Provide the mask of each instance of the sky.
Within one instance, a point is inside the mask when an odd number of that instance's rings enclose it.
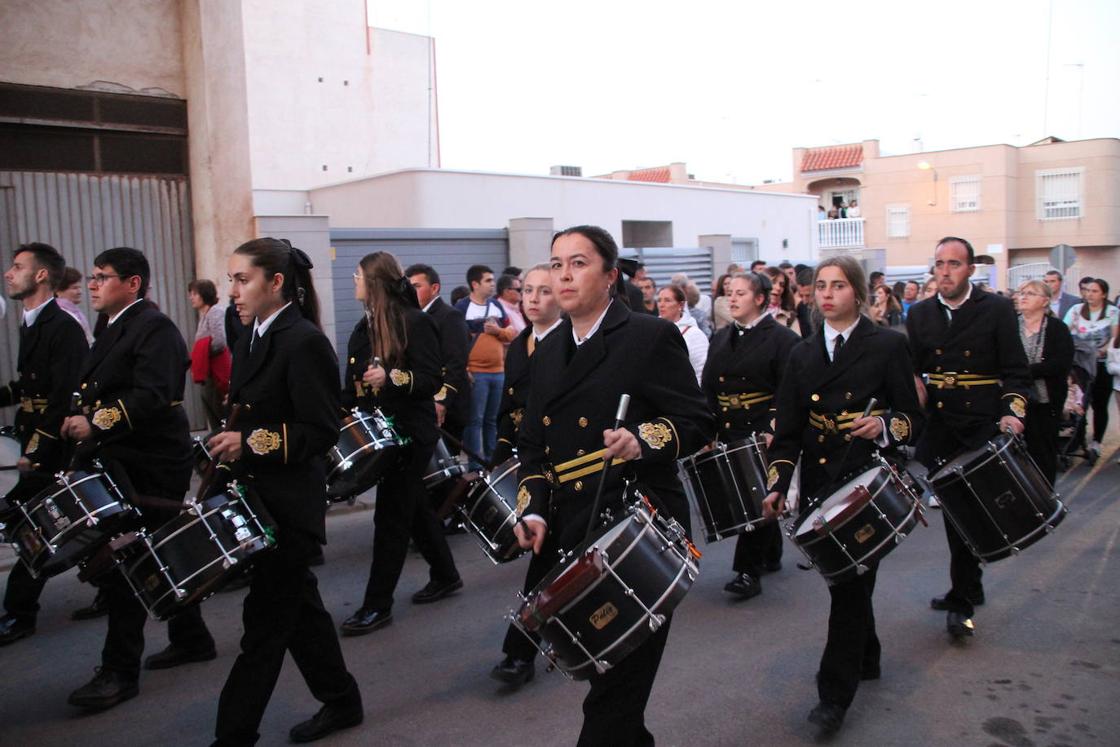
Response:
[[[944,0],[940,3],[873,0],[847,3],[702,0],[679,2],[615,0],[367,0],[370,25],[435,37],[441,158],[443,168],[539,174],[558,164],[581,166],[585,176],[683,161],[696,179],[750,184],[792,178],[791,149],[878,139],[882,155],[1001,143],[1024,145],[1051,134],[1065,140],[1120,136],[1120,7],[1118,0]]]

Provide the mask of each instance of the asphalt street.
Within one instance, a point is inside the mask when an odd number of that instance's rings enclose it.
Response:
[[[977,611],[978,636],[962,645],[948,641],[943,614],[929,610],[929,598],[946,590],[948,557],[940,511],[928,511],[929,528],[919,527],[881,566],[875,598],[878,632],[883,644],[882,679],[862,685],[836,745],[1120,745],[1120,562],[1120,470],[1115,429],[1095,469],[1080,462],[1058,482],[1071,513],[1057,531],[1014,558],[992,564],[984,572],[988,603]],[[362,688],[365,724],[329,738],[331,745],[571,745],[576,741],[585,686],[539,668],[536,680],[517,692],[505,691],[489,677],[525,567],[524,560],[494,567],[468,535],[450,538],[466,586],[461,593],[433,605],[413,606],[408,597],[427,582],[427,568],[419,556],[410,556],[399,587],[393,625],[365,637],[342,639],[345,656]],[[677,613],[646,718],[659,743],[670,745],[794,745],[815,743],[815,731],[804,719],[817,700],[813,678],[823,645],[828,607],[827,589],[819,574],[794,567],[801,554],[787,541],[783,571],[763,578],[764,594],[747,602],[734,602],[721,589],[729,578],[733,541],[702,546],[701,575]],[[218,594],[204,604],[204,615],[218,643],[216,660],[142,675],[140,696],[104,713],[86,714],[66,705],[67,694],[90,679],[99,657],[106,621],[70,622],[68,612],[91,601],[94,592],[71,572],[52,579],[44,592],[36,635],[0,650],[0,743],[11,745],[205,745],[212,738],[217,698],[239,644],[241,591]],[[351,507],[331,510],[326,565],[316,569],[326,604],[339,622],[356,608],[367,576],[372,534],[371,496]],[[289,658],[261,728],[262,744],[284,744],[290,726],[312,715],[318,708]],[[166,645],[164,625],[148,622],[148,653]],[[5,549],[3,579],[13,558]]]

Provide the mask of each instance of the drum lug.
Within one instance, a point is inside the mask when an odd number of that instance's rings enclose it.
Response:
[[[858,564],[856,568],[857,575],[862,575],[866,573],[869,569],[866,565],[862,564]]]
[[[187,596],[186,592],[180,588],[176,588],[174,592],[177,599],[181,600]]]
[[[605,662],[601,661],[596,661],[595,666],[596,672],[601,675],[605,674],[610,668],[609,664]]]
[[[1011,549],[1011,553],[1013,556],[1017,556],[1020,552],[1020,548],[1016,546],[1012,546]]]
[[[655,632],[665,623],[665,615],[655,614],[650,616],[648,624],[651,632]]]

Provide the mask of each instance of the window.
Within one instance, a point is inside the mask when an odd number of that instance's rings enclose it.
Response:
[[[905,238],[910,236],[910,206],[907,204],[887,205],[887,238]]]
[[[950,180],[951,212],[974,212],[980,210],[980,200],[981,180],[980,176],[967,176],[963,177],[957,177]]]
[[[1041,220],[1073,219],[1082,218],[1082,192],[1083,168],[1068,168],[1036,171],[1037,217]]]

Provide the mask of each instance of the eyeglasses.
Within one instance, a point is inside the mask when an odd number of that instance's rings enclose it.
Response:
[[[112,278],[123,279],[130,276],[124,276],[117,274],[111,274],[100,273],[86,277],[87,282],[98,287],[104,285],[107,280]]]

